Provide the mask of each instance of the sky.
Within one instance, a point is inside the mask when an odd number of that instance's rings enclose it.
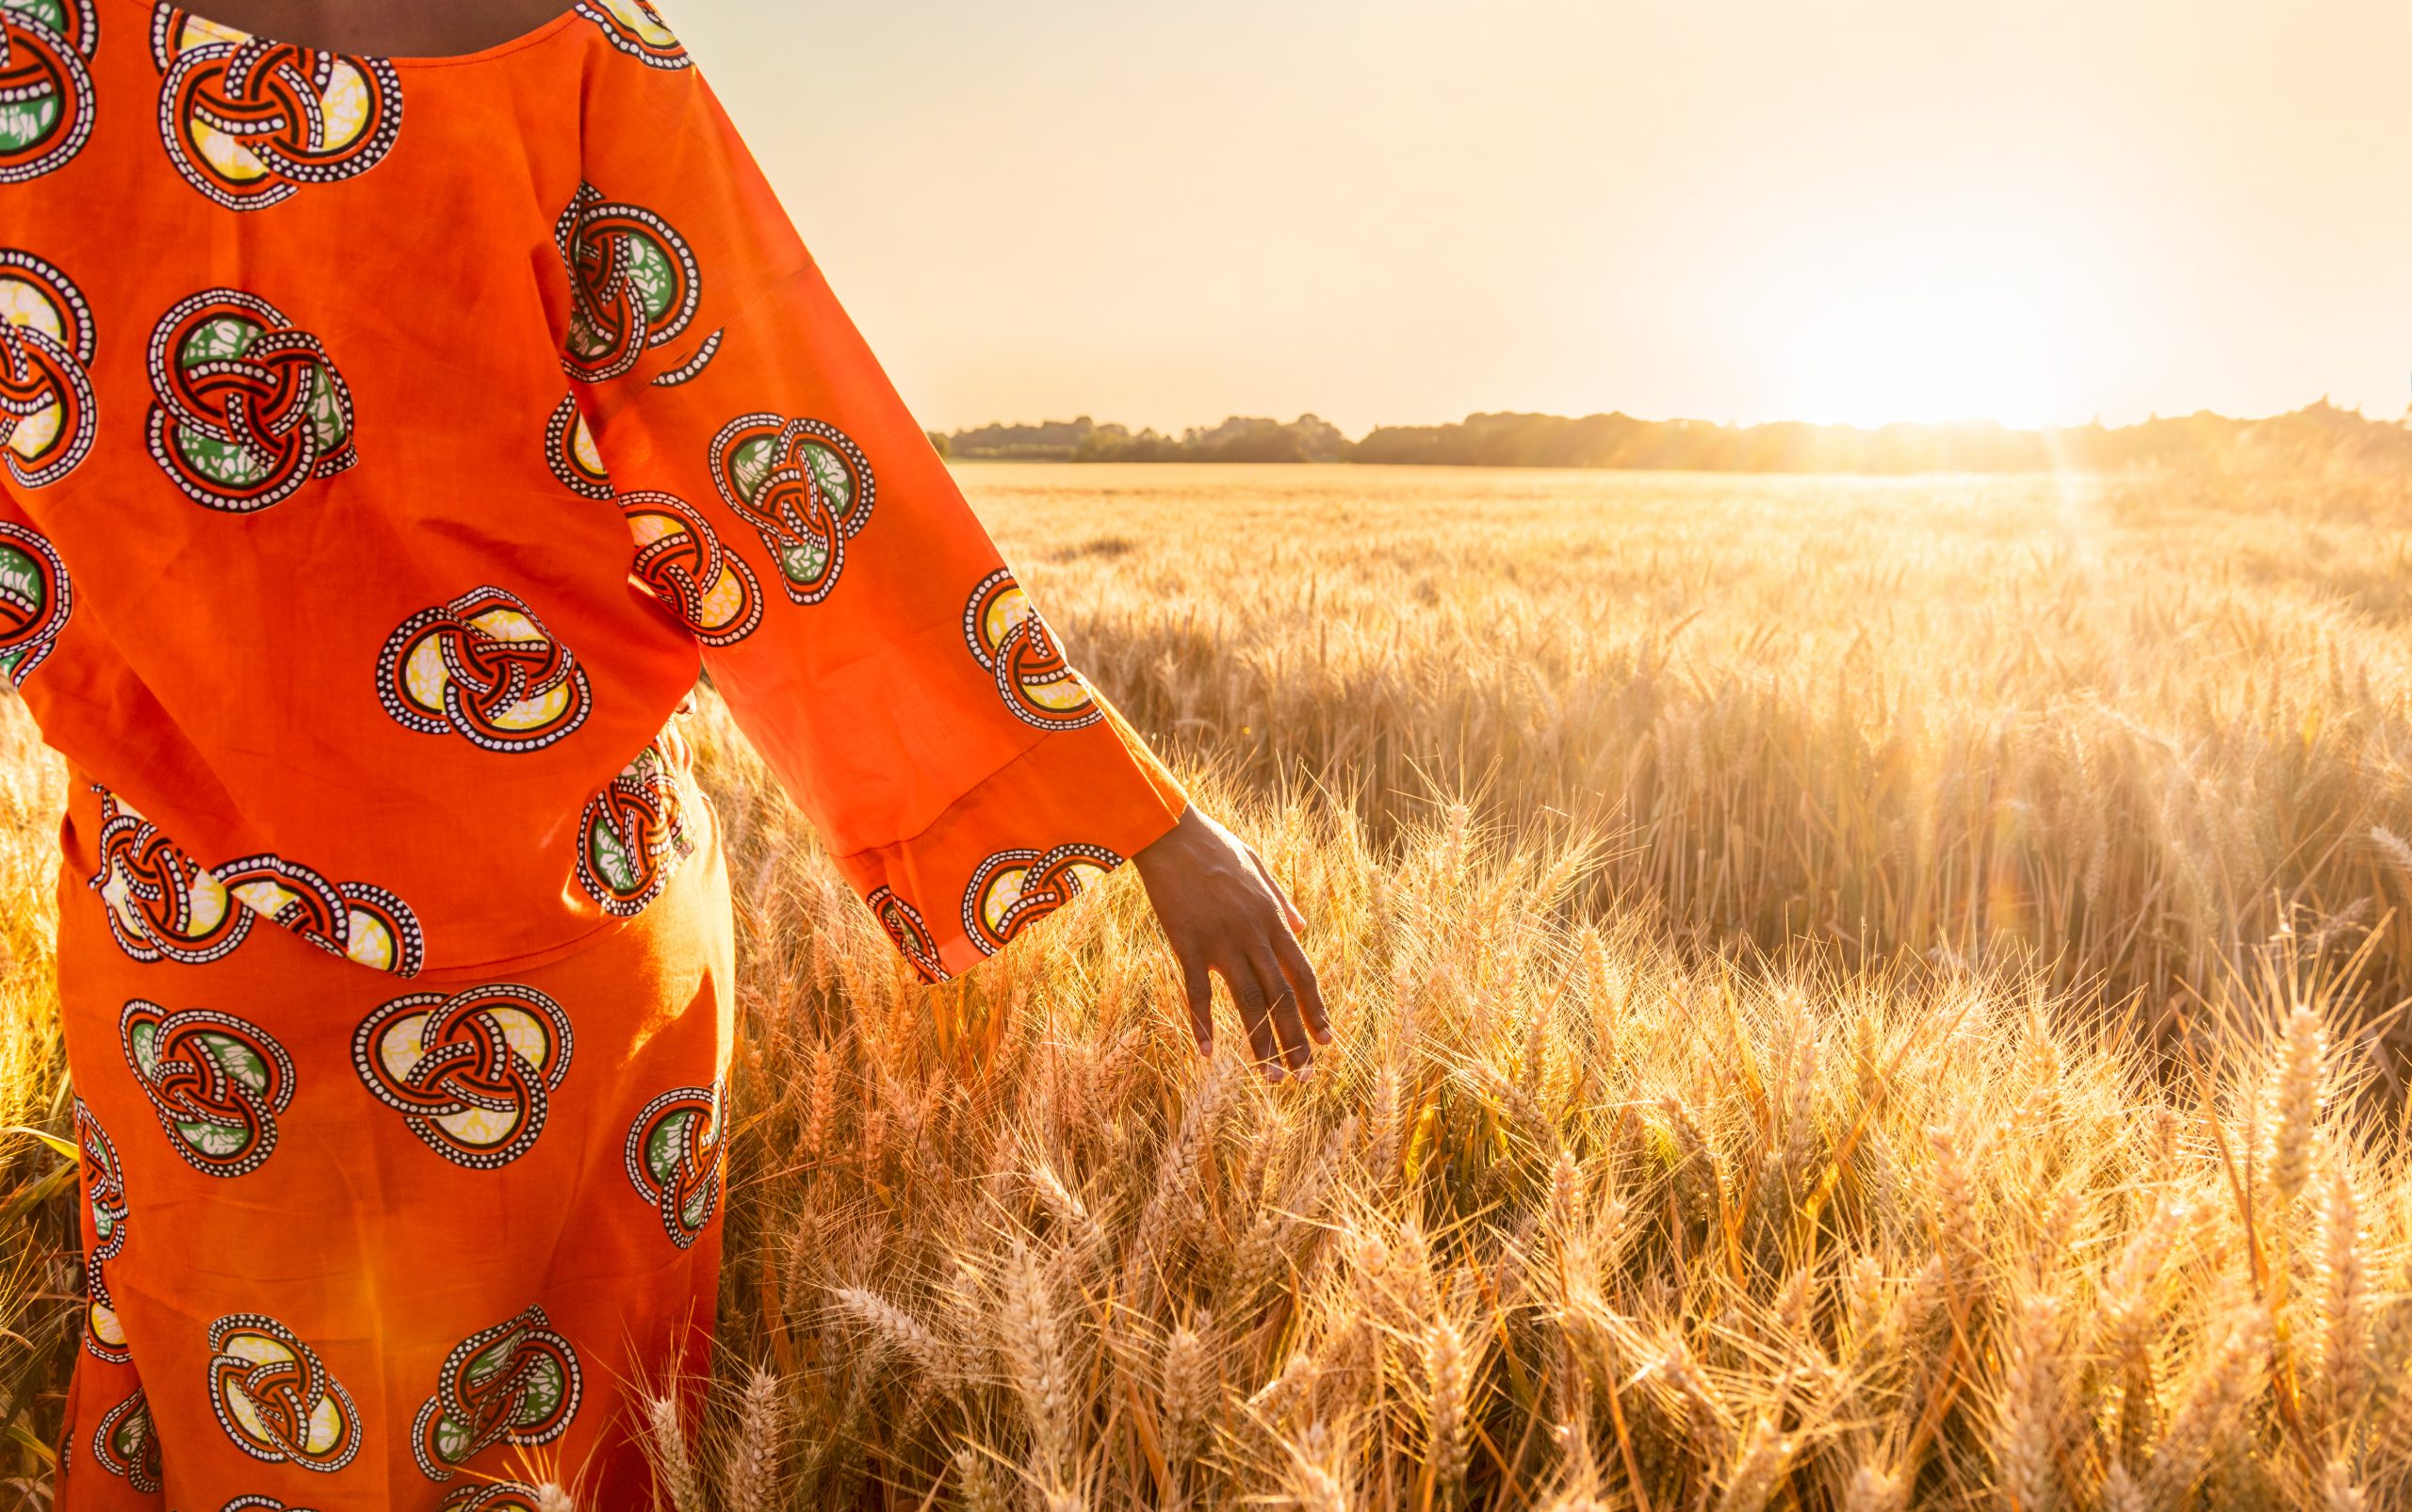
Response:
[[[1347,429],[1452,421],[1476,410],[1859,422],[1987,417],[2028,426],[2196,411],[2264,415],[2322,398],[2395,416],[2412,393],[2412,7],[2374,0],[2040,0],[2028,4],[1790,0],[660,0],[766,169],[839,294],[925,426],[1086,415],[1174,431],[1232,415],[1320,415]]]

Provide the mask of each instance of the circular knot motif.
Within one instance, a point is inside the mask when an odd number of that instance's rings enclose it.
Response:
[[[920,911],[883,884],[866,898],[866,903],[901,954],[914,967],[923,982],[936,983],[950,979],[937,943]]]
[[[106,1279],[106,1264],[122,1251],[125,1242],[128,1210],[122,1169],[114,1145],[90,1108],[78,1097],[73,1104],[73,1130],[91,1236],[85,1259],[87,1294],[84,1347],[96,1358],[115,1364],[130,1360],[130,1351]]]
[[[210,1399],[222,1427],[240,1449],[259,1459],[325,1473],[340,1470],[359,1452],[360,1420],[351,1398],[310,1347],[276,1320],[259,1314],[235,1314],[217,1319],[208,1334]]]
[[[676,340],[693,322],[701,302],[701,270],[685,239],[663,219],[644,207],[609,201],[592,185],[582,183],[555,225],[556,245],[570,276],[572,302],[565,337],[564,368],[574,380],[600,382],[630,372],[646,350]],[[718,345],[717,332],[697,356],[706,363]],[[701,371],[700,363],[693,362],[677,375],[682,382]]]
[[[695,508],[673,495],[653,491],[634,491],[617,498],[636,544],[632,571],[706,646],[726,646],[743,639],[758,626],[763,612],[759,584],[745,561],[725,548],[718,535]]]
[[[73,1102],[73,1129],[87,1203],[90,1213],[93,1241],[87,1259],[102,1262],[113,1258],[123,1248],[128,1211],[122,1169],[113,1143],[88,1105],[78,1098]]]
[[[293,1064],[283,1047],[261,1028],[233,1016],[204,1008],[169,1013],[156,1004],[139,999],[128,1001],[121,1015],[121,1037],[125,1058],[177,1153],[203,1174],[230,1179],[256,1169],[275,1150],[278,1135],[277,1119],[290,1105],[296,1078]]]
[[[642,911],[666,887],[677,867],[695,848],[685,832],[682,777],[689,761],[681,738],[668,729],[587,804],[581,821],[576,866],[579,885],[610,916],[629,918]]]
[[[1103,717],[1084,682],[1068,664],[1051,629],[1047,626],[1009,569],[998,569],[975,587],[965,608],[964,633],[972,655],[993,677],[1001,699],[1021,721],[1045,730],[1068,730],[1098,723]]]
[[[423,935],[415,915],[397,896],[368,884],[330,882],[310,869],[266,854],[206,868],[116,795],[95,785],[103,804],[98,843],[101,867],[89,885],[101,896],[112,935],[122,951],[135,960],[203,964],[226,955],[246,938],[254,917],[264,917],[320,948],[364,966],[405,977],[416,974],[423,963]]]
[[[470,1336],[449,1354],[442,1368],[436,1391],[420,1408],[413,1423],[414,1454],[422,1471],[432,1481],[449,1481],[454,1468],[493,1445],[538,1446],[557,1439],[568,1428],[580,1402],[581,1375],[574,1349],[564,1338],[549,1329],[544,1309],[533,1305],[516,1318]]]
[[[200,19],[180,8],[162,6],[154,19],[153,59],[162,72],[157,125],[169,156],[187,184],[229,210],[251,211],[277,204],[307,187],[334,183],[364,173],[383,160],[398,138],[403,114],[399,74],[385,59],[336,54],[251,37]]]
[[[738,417],[724,427],[712,443],[711,463],[716,486],[727,506],[755,529],[778,564],[789,596],[797,604],[818,603],[834,589],[843,565],[845,545],[867,524],[875,501],[875,482],[868,458],[849,437],[826,422],[759,413]]]
[[[405,977],[416,975],[423,965],[424,938],[414,912],[386,889],[363,883],[333,883],[309,868],[265,854],[226,863],[214,870],[222,886],[245,906],[320,949],[373,969]]]
[[[87,1294],[83,1341],[86,1351],[96,1358],[111,1363],[122,1364],[131,1362],[130,1346],[106,1282],[104,1263],[87,1257],[86,1269]]]
[[[448,1494],[437,1512],[542,1512],[548,1504],[544,1491],[521,1482],[500,1481],[465,1486]]]
[[[98,837],[100,870],[90,883],[104,902],[110,929],[122,950],[138,961],[173,960],[181,964],[202,964],[220,958],[239,945],[252,924],[251,913],[237,906],[219,878],[136,811],[101,789],[102,821]]]
[[[68,621],[73,605],[70,582],[63,560],[46,539],[29,528],[0,520],[0,672],[19,686],[47,658]]]
[[[646,0],[581,0],[576,8],[579,13],[595,24],[617,48],[659,69],[682,69],[691,65],[689,55],[663,20],[657,8]]]
[[[1104,847],[1075,842],[1045,850],[1011,849],[988,856],[973,873],[963,899],[963,921],[968,935],[982,951],[992,954],[1031,923],[1070,902],[1107,871],[1121,864],[1122,858]]]
[[[484,585],[411,617],[389,637],[379,658],[379,695],[388,714],[404,727],[425,734],[454,732],[484,750],[505,754],[537,751],[568,736],[583,723],[592,708],[588,678],[572,653],[555,640],[525,602],[502,589]]]
[[[682,1250],[692,1245],[710,1220],[717,1203],[721,1175],[721,1086],[716,1082],[710,1087],[681,1087],[663,1094],[645,1106],[632,1124],[626,1146],[627,1172],[638,1195],[658,1211],[669,1239]]]
[[[42,488],[62,480],[89,456],[97,430],[97,398],[90,373],[97,344],[90,304],[74,283],[54,266],[23,251],[0,248],[0,441],[11,476],[22,488]],[[0,120],[5,120],[5,90],[0,90]],[[0,6],[0,19],[19,13]]]
[[[221,287],[194,295],[172,308],[154,331],[147,355],[154,399],[149,415],[150,448],[157,464],[191,499],[213,509],[241,512],[268,508],[289,497],[310,480],[334,476],[355,464],[353,402],[349,389],[318,338],[298,330],[266,300]]]
[[[498,984],[448,996],[438,993],[412,995],[383,1004],[357,1028],[353,1044],[354,1066],[373,1096],[404,1114],[407,1126],[430,1149],[460,1165],[481,1169],[499,1168],[531,1148],[546,1121],[549,1096],[564,1077],[572,1051],[571,1024],[557,1001],[530,987]]]
[[[161,1454],[144,1393],[139,1388],[106,1412],[95,1429],[90,1443],[94,1462],[106,1473],[128,1481],[135,1491],[152,1495],[163,1490]]]
[[[95,96],[89,65],[97,47],[98,23],[94,0],[10,0],[0,8],[0,185],[23,183],[60,168],[79,153],[89,139],[95,120]]]
[[[574,395],[565,397],[548,419],[546,447],[547,463],[557,480],[575,493],[599,501],[612,498],[614,491],[591,431]]]

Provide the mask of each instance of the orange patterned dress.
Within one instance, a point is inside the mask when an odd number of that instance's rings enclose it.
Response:
[[[0,0],[0,665],[73,772],[60,894],[60,978],[82,1164],[90,1301],[57,1478],[62,1510],[525,1509],[546,1480],[611,1510],[648,1500],[626,1423],[633,1389],[706,1346],[714,1297],[732,949],[724,863],[676,719],[703,667],[906,960],[932,980],[975,964],[1173,825],[1182,791],[1072,669],[855,331],[685,51],[644,0],[593,0],[519,41],[459,58],[350,57],[248,36],[151,0]]]

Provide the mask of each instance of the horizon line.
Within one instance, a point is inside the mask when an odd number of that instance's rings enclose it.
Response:
[[[2307,404],[2261,415],[2233,415],[2207,407],[2180,413],[2150,412],[2143,419],[2119,424],[2106,423],[2099,415],[2082,422],[2026,426],[1980,415],[1944,420],[1821,421],[1788,418],[1747,421],[1682,416],[1650,417],[1616,409],[1572,415],[1541,410],[1475,410],[1455,419],[1375,423],[1355,438],[1339,425],[1310,410],[1287,421],[1271,415],[1230,414],[1215,424],[1191,425],[1175,431],[1099,419],[1085,413],[1066,419],[996,420],[937,431],[951,438],[989,430],[1036,429],[1086,424],[1098,429],[1116,428],[1135,437],[1149,434],[1174,439],[1190,431],[1207,432],[1244,420],[1287,427],[1310,422],[1328,426],[1354,445],[1382,431],[1433,430],[1464,425],[1480,418],[1505,416],[1566,420],[1622,419],[1652,425],[1748,431],[1780,428],[1873,434],[1903,431],[1989,430],[2006,435],[2047,436],[2095,431],[2112,433],[2160,424],[2208,419],[2234,425],[2250,425],[2323,412],[2353,416],[2371,425],[2412,427],[2412,403],[2397,417],[2371,417],[2359,403],[2339,406],[2325,394]]]

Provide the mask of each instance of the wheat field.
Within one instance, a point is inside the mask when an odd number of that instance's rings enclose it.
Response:
[[[958,476],[1080,661],[1290,885],[1338,1034],[1314,1080],[1276,1088],[1188,1048],[1175,973],[1127,876],[955,985],[916,988],[732,730],[708,707],[703,772],[732,840],[745,967],[719,1350],[700,1418],[665,1392],[648,1431],[669,1512],[839,1507],[1627,1508],[1651,1512],[2389,1507],[2412,1495],[2412,1227],[2395,1017],[2412,984],[2412,482],[2300,458],[2247,457],[2124,477],[1866,480],[1415,469],[962,465]],[[0,1484],[40,1507],[75,1321],[72,1168],[36,1138],[0,1141]],[[0,1125],[67,1130],[46,961],[56,774],[11,705],[1,723]]]

